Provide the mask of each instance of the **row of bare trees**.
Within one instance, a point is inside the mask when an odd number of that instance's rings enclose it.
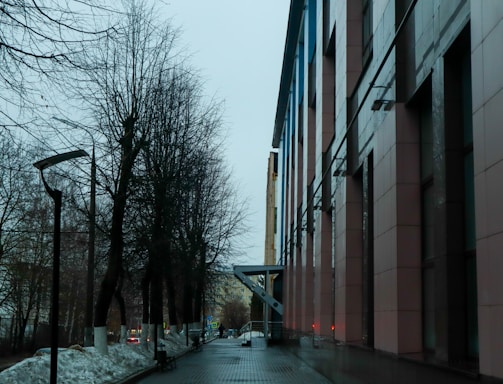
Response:
[[[52,221],[53,209],[41,190],[37,173],[31,164],[36,154],[26,149],[15,137],[1,136],[0,143],[0,315],[0,336],[1,352],[9,351],[18,351],[24,348],[35,348],[38,344],[35,338],[39,325],[47,324],[50,309],[48,303],[50,295],[52,252]],[[61,324],[66,332],[65,343],[78,340],[83,330],[78,327],[83,314],[79,312],[79,303],[83,300],[82,289],[86,271],[82,266],[87,257],[85,250],[88,235],[83,232],[85,224],[75,210],[66,209],[63,227],[63,243],[62,252],[65,256],[63,265],[61,305]],[[28,332],[31,336],[27,344],[25,336]],[[46,343],[49,335],[45,340],[39,340],[40,344]]]
[[[0,121],[0,145],[8,146],[13,140],[31,141],[30,154],[36,149],[69,147],[91,139],[96,150],[97,178],[97,225],[99,236],[96,271],[100,283],[96,292],[94,314],[95,346],[105,353],[112,303],[117,303],[122,331],[127,328],[127,298],[141,296],[143,307],[142,323],[157,328],[167,320],[173,328],[201,321],[206,289],[212,279],[212,271],[229,260],[240,249],[237,240],[245,231],[245,203],[239,200],[223,160],[222,104],[206,97],[201,81],[177,48],[177,31],[156,19],[156,11],[137,1],[125,1],[122,8],[110,10],[89,1],[78,1],[79,7],[49,1],[42,5],[35,1],[19,0],[7,3],[0,0],[0,62],[8,63],[10,70],[2,73],[0,94],[6,101],[9,94],[23,95],[19,104],[8,103]],[[69,249],[62,250],[64,276],[70,277],[67,291],[69,297],[61,315],[70,334],[75,334],[74,329],[82,329],[82,317],[75,303],[84,296],[85,266],[86,242],[81,240],[89,217],[88,205],[89,179],[83,166],[73,162],[71,167],[57,167],[50,176],[68,198],[64,215],[71,218],[64,228],[75,235],[64,242]],[[11,196],[1,194],[0,208],[10,219],[0,221],[0,262],[3,274],[15,264],[14,252],[7,248],[6,233],[14,235],[23,228],[39,243],[30,246],[30,252],[20,254],[20,264],[34,265],[31,254],[40,246],[45,262],[36,271],[47,271],[51,264],[47,225],[50,221],[50,208],[31,172],[27,178],[16,178],[11,182],[29,181],[30,185],[10,185]],[[25,202],[27,191],[31,194],[29,208],[39,201],[46,215],[38,221],[20,206],[11,202],[22,195]],[[40,307],[47,292],[49,274],[41,273],[43,280],[35,290],[40,297],[31,297],[27,290],[17,301],[34,303]],[[16,296],[14,279],[1,287],[0,305]],[[52,84],[52,89],[43,88],[45,108],[40,109],[33,96],[43,91],[30,81],[38,78],[41,84]],[[33,38],[28,42],[15,40],[6,25],[14,31],[23,24],[27,35]],[[12,168],[10,160],[1,158],[0,169],[6,172]],[[27,157],[14,155],[21,163],[25,173]],[[23,134],[11,134],[12,127],[22,128]],[[54,113],[61,124],[55,129]],[[93,24],[88,23],[89,14],[94,15]],[[2,173],[2,189],[7,180]],[[25,236],[18,244],[28,244]],[[94,12],[82,11],[83,5]]]

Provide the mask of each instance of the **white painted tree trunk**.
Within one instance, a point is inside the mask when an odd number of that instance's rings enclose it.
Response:
[[[127,339],[127,326],[125,325],[121,325],[120,342],[121,344],[125,344]]]
[[[107,335],[107,331],[106,326],[101,326],[103,327],[94,327],[94,344],[97,351],[102,354],[106,355],[108,354]]]

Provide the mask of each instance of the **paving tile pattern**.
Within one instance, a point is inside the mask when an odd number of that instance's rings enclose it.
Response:
[[[150,384],[173,383],[181,384],[214,383],[272,383],[279,384],[283,383],[296,384],[318,383],[323,384],[331,382],[292,354],[279,347],[267,347],[263,338],[252,339],[252,347],[243,347],[240,340],[234,339],[218,339],[208,344],[204,345],[201,352],[193,352],[185,356],[177,362],[177,368],[166,372],[156,372],[137,383],[143,384]]]

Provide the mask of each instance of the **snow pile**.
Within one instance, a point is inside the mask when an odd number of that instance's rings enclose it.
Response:
[[[159,349],[161,349],[166,350],[168,355],[173,354],[175,354],[179,352],[181,347],[185,348],[186,343],[186,339],[182,336],[176,333],[170,333],[167,338],[159,340],[160,344]],[[191,344],[192,340],[189,340],[189,344]]]
[[[251,338],[255,338],[259,337],[263,338],[264,337],[264,333],[257,331],[252,331],[250,332],[245,332],[238,337],[238,339],[244,339],[248,340]]]
[[[153,358],[153,343],[149,343],[148,348],[142,345],[116,344],[109,346],[107,355],[99,354],[94,347],[64,349],[58,352],[58,384],[71,383],[103,384],[116,383],[130,376],[147,368],[155,366],[156,362]],[[0,373],[0,383],[44,384],[49,383],[50,373],[50,354],[46,353],[26,359]],[[174,336],[169,336],[164,342],[165,349],[169,353],[178,354],[189,349],[182,338]]]

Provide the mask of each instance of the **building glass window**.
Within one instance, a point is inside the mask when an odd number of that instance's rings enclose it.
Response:
[[[373,153],[370,153],[363,167],[362,182],[362,230],[363,236],[362,283],[362,302],[363,306],[362,315],[362,336],[363,344],[371,347],[374,346],[374,272],[374,176]]]
[[[309,63],[313,62],[315,52],[316,44],[316,6],[317,0],[309,0],[308,11],[308,43],[309,41],[308,48],[308,61]]]
[[[433,171],[433,138],[432,115],[431,100],[424,102],[420,110],[421,163],[422,215],[422,262],[423,272],[422,283],[423,305],[423,346],[425,350],[434,350],[436,342],[435,319],[435,285],[434,252],[434,194]]]
[[[308,21],[307,25],[308,43],[308,50],[307,55],[308,61],[308,103],[309,107],[314,108],[315,104],[316,88],[316,54],[315,56],[316,48],[316,16],[317,0],[309,0],[308,11]]]
[[[370,60],[372,56],[373,46],[372,42],[373,24],[372,20],[373,16],[373,11],[372,0],[362,0],[362,66],[365,67]]]
[[[435,320],[435,283],[434,268],[424,268],[423,271],[423,349],[433,351],[435,348],[436,343]]]
[[[465,224],[464,231],[464,241],[467,300],[466,306],[467,326],[467,356],[473,358],[477,358],[479,354],[477,303],[476,257],[475,203],[474,188],[473,138],[472,107],[471,72],[470,52],[468,49],[463,56],[461,67],[461,78],[462,94],[461,99],[463,116],[464,188],[464,220]]]
[[[305,67],[304,62],[304,44],[300,43],[298,47],[298,53],[297,62],[299,70],[298,72],[299,82],[299,86],[298,105],[302,104],[304,93],[304,84],[305,80],[304,67]]]

